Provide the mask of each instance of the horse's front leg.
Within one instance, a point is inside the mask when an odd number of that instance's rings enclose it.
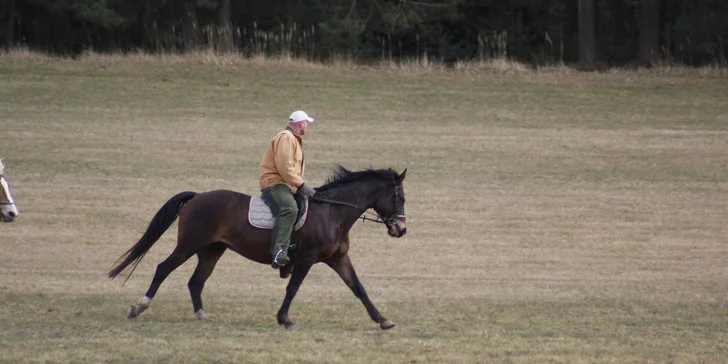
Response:
[[[288,317],[288,312],[292,301],[306,276],[315,261],[314,258],[297,257],[292,274],[286,289],[286,294],[283,302],[277,314],[277,320],[280,325],[284,325],[286,329],[294,329],[295,325]]]
[[[380,328],[384,330],[394,327],[396,323],[382,316],[370,300],[365,290],[357,276],[348,254],[342,254],[344,255],[332,259],[326,262],[333,270],[337,272],[344,282],[361,301],[367,310],[370,316],[373,321],[380,324]]]

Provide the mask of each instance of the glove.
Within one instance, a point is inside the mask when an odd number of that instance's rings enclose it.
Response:
[[[299,187],[298,192],[309,198],[313,197],[316,193],[315,189],[309,186],[304,183]]]

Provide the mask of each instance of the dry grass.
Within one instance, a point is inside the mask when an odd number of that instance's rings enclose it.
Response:
[[[521,80],[537,78],[542,81],[591,82],[598,79],[608,83],[618,82],[643,83],[648,80],[659,82],[672,82],[676,79],[728,79],[728,68],[716,66],[707,66],[696,68],[665,64],[658,67],[632,69],[612,68],[602,72],[581,72],[571,67],[560,65],[541,66],[534,68],[523,63],[502,57],[468,61],[458,61],[449,66],[441,60],[423,56],[418,58],[399,61],[384,59],[375,63],[357,63],[351,57],[344,55],[335,55],[324,64],[288,55],[278,56],[267,56],[259,53],[249,57],[239,53],[219,53],[211,49],[193,51],[183,54],[170,53],[164,54],[151,54],[142,52],[110,53],[85,52],[76,58],[60,58],[20,48],[0,52],[6,63],[52,64],[61,67],[80,67],[86,69],[90,67],[133,69],[162,66],[167,67],[191,65],[202,65],[220,67],[242,67],[249,66],[282,67],[296,69],[324,69],[328,72],[359,70],[373,70],[379,72],[393,72],[399,74],[435,74],[447,77],[457,73],[464,73],[470,75],[511,75]]]
[[[88,55],[76,60],[15,53],[0,55],[0,151],[21,215],[15,223],[0,225],[0,245],[4,258],[0,270],[0,362],[721,362],[728,354],[728,272],[725,268],[728,206],[728,113],[726,80],[697,73],[658,74],[647,72],[578,73],[563,69],[524,72],[414,71],[359,66],[336,67],[203,55],[154,57],[146,55]],[[286,284],[270,269],[226,252],[204,291],[205,309],[218,323],[193,323],[186,283],[195,261],[187,262],[166,281],[149,310],[133,322],[125,319],[125,309],[145,292],[156,265],[172,251],[174,234],[166,234],[148,255],[125,287],[103,275],[119,255],[136,241],[158,206],[180,190],[232,189],[253,194],[257,188],[257,166],[265,145],[295,108],[304,108],[319,119],[306,138],[308,181],[322,184],[336,162],[352,168],[379,167],[409,168],[406,186],[409,229],[405,239],[392,240],[379,225],[357,224],[352,231],[352,259],[375,305],[399,326],[381,333],[355,298],[328,267],[315,266],[290,309],[299,331],[288,333],[274,323]]]

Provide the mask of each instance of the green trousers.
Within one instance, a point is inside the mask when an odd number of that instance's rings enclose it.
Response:
[[[298,212],[298,208],[292,192],[286,185],[280,184],[263,190],[262,197],[270,208],[272,213],[275,218],[275,222],[272,234],[271,249],[271,254],[274,255],[282,249],[287,253],[293,229]]]

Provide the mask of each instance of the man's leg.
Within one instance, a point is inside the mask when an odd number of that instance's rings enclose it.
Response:
[[[271,254],[274,260],[273,264],[276,269],[276,265],[281,266],[285,265],[290,261],[287,255],[287,252],[293,227],[297,216],[298,210],[293,194],[287,186],[280,184],[272,187],[267,197],[268,204],[273,214],[276,218],[275,227],[274,226],[271,248]]]

